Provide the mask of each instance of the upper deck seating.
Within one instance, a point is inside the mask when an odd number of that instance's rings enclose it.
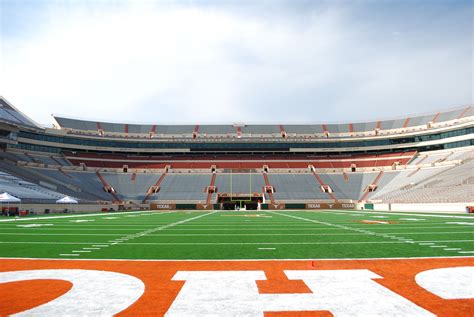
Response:
[[[345,180],[342,172],[337,174],[318,174],[325,183],[331,187],[335,196],[339,199],[347,199],[356,200],[360,199],[363,194],[364,189],[373,181],[375,177],[378,173],[352,173],[348,174],[348,180]]]
[[[262,174],[256,174],[252,173],[244,174],[222,174],[218,173],[216,179],[215,185],[217,189],[217,192],[234,193],[252,193],[256,192],[261,193],[263,192],[263,188],[265,184]]]
[[[184,201],[188,200],[195,201],[206,201],[208,195],[205,191],[206,186],[210,185],[211,177],[211,173],[207,174],[186,174],[182,175],[176,174],[177,175],[170,174],[165,177],[160,186],[160,191],[154,195],[150,196],[149,201],[154,200],[163,200]]]
[[[7,192],[16,197],[21,198],[24,202],[33,201],[55,201],[63,197],[64,195],[46,188],[37,185],[20,179],[10,174],[4,172],[0,172],[0,192]]]
[[[277,200],[305,200],[328,199],[327,194],[322,191],[318,182],[312,174],[275,174],[269,173],[268,176],[270,183],[275,189],[274,198]]]
[[[468,192],[474,184],[474,160],[467,163],[455,166],[446,166],[442,167],[421,169],[411,176],[409,172],[405,171],[395,178],[388,184],[383,187],[381,191],[377,192],[372,195],[372,199],[388,202],[409,202],[413,203],[426,202],[451,202],[474,201],[474,191]],[[463,198],[460,193],[464,194]]]
[[[135,174],[129,173],[102,173],[102,175],[109,185],[113,187],[116,191],[118,197],[124,200],[137,200],[142,201],[145,197],[148,190],[152,185],[154,185],[159,178],[161,174],[157,174],[153,173],[149,174],[139,173]]]
[[[240,156],[234,155],[196,156],[198,155],[180,156],[134,156],[103,154],[66,152],[65,155],[72,164],[77,165],[83,163],[90,167],[101,167],[120,168],[126,165],[130,168],[156,168],[161,169],[168,165],[172,168],[177,169],[210,169],[213,164],[218,168],[235,169],[245,168],[262,169],[265,164],[270,168],[280,169],[299,168],[307,168],[310,164],[317,168],[335,169],[340,168],[350,168],[355,164],[358,168],[367,167],[376,167],[391,166],[397,162],[401,165],[407,164],[416,152],[410,150],[409,152],[387,153],[376,155],[361,154],[347,155],[329,155],[325,156],[303,155],[254,155],[256,156],[244,155]]]

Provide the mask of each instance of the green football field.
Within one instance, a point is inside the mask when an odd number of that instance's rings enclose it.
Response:
[[[60,215],[14,219],[0,218],[0,257],[86,259],[248,259],[316,259],[373,258],[474,256],[474,217],[467,214],[437,214],[372,212],[332,210],[320,211],[287,211],[231,212],[220,211],[134,212],[72,215]]]

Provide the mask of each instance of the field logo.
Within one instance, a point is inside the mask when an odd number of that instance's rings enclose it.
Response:
[[[59,315],[68,316],[81,315],[88,316],[97,315],[98,311],[102,315],[113,315],[118,313],[134,303],[144,293],[145,287],[141,280],[130,275],[119,273],[105,271],[72,269],[62,269],[58,270],[37,270],[4,272],[0,272],[0,283],[4,283],[33,280],[62,280],[71,282],[73,286],[69,292],[47,303],[23,312],[22,315],[48,316]]]
[[[196,271],[178,272],[172,280],[179,281],[186,281],[183,287],[165,316],[206,316],[225,311],[225,316],[263,316],[265,312],[318,311],[329,311],[334,315],[363,316],[385,316],[389,315],[412,316],[434,316],[433,314],[372,280],[382,278],[369,270],[290,270],[284,272],[289,280],[302,280],[312,292],[307,294],[260,294],[255,281],[267,280],[263,271],[228,271],[218,272]]]
[[[57,316],[68,315],[111,316],[119,313],[124,316],[264,316],[268,313],[297,315],[301,312],[338,316],[472,316],[474,293],[474,258],[457,259],[399,260],[351,261],[313,261],[310,269],[307,261],[221,262],[225,270],[215,270],[216,262],[145,262],[123,261],[119,264],[115,262],[87,261],[38,261],[8,260],[0,261],[0,268],[7,270],[0,273],[0,291],[18,296],[0,297],[0,316]],[[19,287],[15,282],[44,281],[68,281],[72,287],[67,291],[49,294],[47,286],[40,295],[47,295],[41,303],[28,296],[34,289],[37,293],[37,286],[28,287],[28,282]],[[83,266],[89,269],[77,269]],[[394,273],[394,267],[400,272]]]

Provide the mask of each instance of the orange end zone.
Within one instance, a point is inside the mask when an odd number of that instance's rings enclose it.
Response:
[[[474,311],[474,298],[468,297],[453,299],[446,299],[419,285],[415,277],[422,272],[438,269],[474,267],[474,258],[461,258],[398,259],[382,260],[337,260],[263,261],[156,261],[38,260],[6,259],[0,260],[0,305],[0,316],[17,313],[58,300],[72,289],[72,283],[61,278],[20,280],[6,283],[2,277],[8,272],[47,270],[53,274],[55,270],[89,270],[122,273],[144,283],[144,292],[121,310],[117,311],[117,316],[164,315],[172,307],[178,309],[179,300],[183,303],[190,299],[185,294],[193,294],[189,278],[178,277],[178,272],[202,274],[196,285],[203,285],[207,273],[242,273],[263,274],[264,278],[257,278],[253,284],[259,292],[252,295],[255,301],[265,300],[274,296],[314,296],[328,296],[327,291],[323,292],[316,287],[311,288],[307,280],[291,278],[288,272],[329,272],[366,272],[380,276],[368,280],[378,291],[386,291],[410,302],[421,309],[440,316],[472,316]],[[329,308],[310,310],[303,308],[294,307],[288,310],[264,310],[264,316],[328,316],[337,315]],[[201,290],[204,295],[217,287],[214,283]],[[456,288],[457,279],[445,288]],[[81,310],[81,301],[75,301],[76,308]],[[105,293],[110,285],[106,283],[102,285]],[[334,286],[331,280],[322,284],[327,283],[328,287]],[[346,283],[353,283],[353,279],[348,278]],[[267,307],[274,307],[273,302]],[[474,291],[467,289],[467,293]]]

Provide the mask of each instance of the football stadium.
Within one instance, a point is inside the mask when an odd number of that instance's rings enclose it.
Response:
[[[473,1],[374,0],[90,0],[86,1],[40,0],[30,1],[0,0],[0,316],[73,317],[119,316],[217,317],[399,317],[474,317],[474,134]]]
[[[226,316],[261,315],[272,316],[316,314],[329,315],[417,315],[469,316],[472,312],[474,245],[474,174],[474,115],[472,106],[391,120],[340,124],[210,125],[145,125],[87,121],[54,116],[54,128],[42,128],[2,97],[0,112],[1,127],[0,184],[3,216],[0,220],[1,287],[5,293],[23,295],[3,298],[1,316],[21,312],[27,315],[74,315],[79,309],[82,315],[218,315],[223,308]]]

